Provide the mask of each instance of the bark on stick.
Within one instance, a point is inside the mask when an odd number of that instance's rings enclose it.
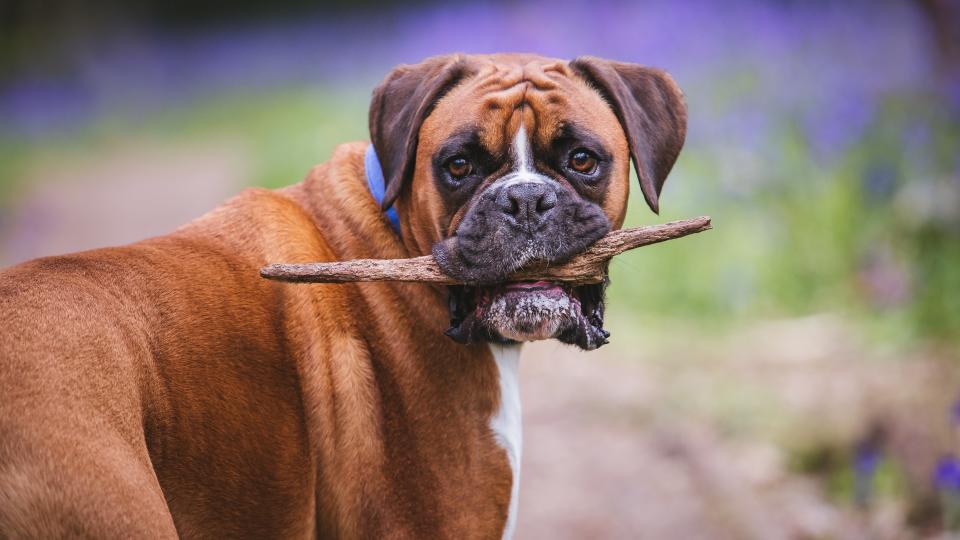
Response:
[[[698,217],[664,224],[623,229],[610,232],[586,250],[563,264],[526,267],[508,277],[507,281],[531,281],[542,280],[575,284],[599,283],[604,279],[607,263],[613,257],[629,250],[701,232],[711,228],[710,217]],[[338,283],[364,281],[384,281],[427,282],[443,284],[455,284],[462,283],[442,273],[431,255],[407,259],[361,259],[333,262],[294,264],[272,264],[261,268],[260,275],[264,278],[286,282],[307,283]]]

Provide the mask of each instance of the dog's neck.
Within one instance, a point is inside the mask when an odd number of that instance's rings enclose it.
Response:
[[[308,212],[327,241],[341,259],[368,258],[404,258],[412,255],[392,226],[392,218],[383,212],[380,206],[381,194],[379,199],[370,189],[377,188],[376,183],[367,183],[367,149],[369,145],[365,143],[351,143],[339,146],[330,160],[312,170],[304,181],[284,189],[284,193],[295,200]]]
[[[400,233],[400,228],[399,217],[395,208],[391,206],[387,208],[383,208],[383,203],[385,196],[386,188],[384,174],[377,154],[372,144],[367,147],[364,156],[364,169],[365,175],[370,192],[376,202],[383,210],[384,215],[388,218],[395,232]]]

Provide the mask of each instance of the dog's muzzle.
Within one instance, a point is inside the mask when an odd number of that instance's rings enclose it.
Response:
[[[451,326],[446,334],[462,343],[482,341],[503,342],[529,341],[552,338],[590,350],[604,344],[609,335],[603,328],[603,294],[607,283],[574,287],[550,282],[505,282],[510,274],[526,266],[562,263],[584,250],[610,230],[609,220],[597,204],[583,199],[574,191],[546,178],[530,180],[505,177],[476,195],[454,235],[436,244],[433,249],[434,258],[445,273],[468,284],[449,288]]]

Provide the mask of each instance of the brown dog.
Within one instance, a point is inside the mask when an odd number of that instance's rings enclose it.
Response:
[[[395,69],[374,92],[369,123],[375,154],[366,143],[344,144],[301,183],[279,191],[252,189],[169,235],[121,247],[30,261],[0,273],[0,537],[198,538],[202,537],[495,538],[512,534],[519,482],[520,432],[516,368],[519,342],[553,337],[589,350],[607,341],[602,325],[603,285],[568,288],[549,283],[499,285],[507,274],[533,260],[563,261],[624,221],[631,156],[646,200],[655,211],[661,187],[683,143],[687,113],[678,87],[662,71],[592,58],[567,61],[511,54],[488,56],[446,56]],[[257,270],[266,263],[409,257],[432,252],[446,272],[476,285],[455,287],[392,283],[291,285],[261,280]],[[381,168],[386,188],[382,208],[394,207],[400,223],[396,232],[371,194]]]

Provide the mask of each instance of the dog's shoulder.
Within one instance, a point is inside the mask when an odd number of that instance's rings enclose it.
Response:
[[[332,256],[329,246],[311,213],[302,204],[283,192],[259,188],[248,188],[219,207],[177,230],[173,235],[175,239],[204,245],[213,250],[229,253],[253,265],[261,266],[270,262],[297,262],[303,259],[311,260],[324,259]]]
[[[230,302],[253,302],[267,286],[259,276],[259,268],[270,262],[326,260],[333,258],[333,252],[307,211],[289,196],[265,189],[247,189],[212,211],[168,234],[127,245],[40,258],[0,270],[0,345],[10,354],[18,343],[29,348],[63,348],[65,339],[81,341],[92,332],[140,322],[158,323],[175,312],[209,308],[228,298]]]

